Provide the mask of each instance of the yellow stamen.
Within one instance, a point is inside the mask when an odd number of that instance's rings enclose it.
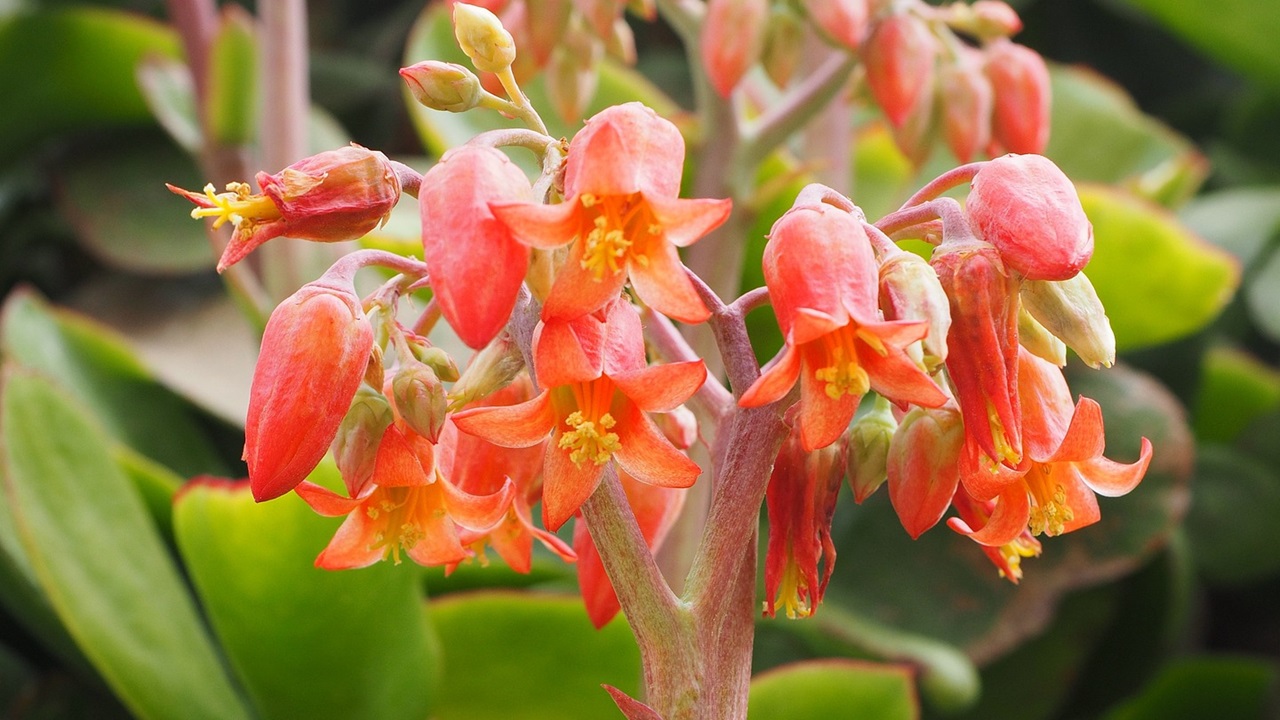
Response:
[[[869,390],[870,383],[868,374],[859,361],[855,338],[862,338],[864,334],[871,335],[848,324],[828,334],[820,340],[820,350],[825,362],[830,363],[814,371],[815,377],[824,383],[824,391],[829,398],[837,400],[847,394],[861,396]],[[879,349],[883,349],[883,344],[875,337]]]
[[[565,421],[573,430],[562,434],[558,444],[561,449],[570,449],[570,459],[580,467],[588,460],[602,466],[620,447],[618,435],[608,431],[616,425],[615,419],[608,413],[604,413],[595,421],[589,420],[578,410],[568,416]]]
[[[1012,445],[1009,441],[998,413],[993,404],[987,401],[987,414],[993,442],[998,456],[995,461],[1015,465],[1021,461],[1021,454]]]
[[[598,283],[607,275],[615,275],[622,270],[628,250],[632,244],[620,229],[610,227],[606,216],[597,216],[594,221],[594,229],[589,232],[584,239],[585,244],[581,261],[581,267],[593,272]]]
[[[1033,540],[1029,540],[1024,537],[1019,537],[1008,543],[999,547],[998,551],[1003,558],[1010,572],[1007,574],[1002,568],[998,573],[1002,577],[1010,577],[1016,582],[1022,578],[1022,573],[1020,565],[1021,559],[1027,557],[1037,557],[1040,553],[1039,544]]]
[[[583,244],[580,261],[581,268],[592,272],[597,281],[603,281],[606,276],[614,276],[624,271],[628,258],[645,267],[649,262],[646,252],[648,243],[663,234],[663,226],[655,220],[648,206],[638,194],[622,196],[600,196],[584,193],[578,198],[585,212],[583,226],[577,239]]]
[[[1025,477],[1032,501],[1028,526],[1033,535],[1045,534],[1051,537],[1064,534],[1066,524],[1074,520],[1074,512],[1068,504],[1064,486],[1060,483],[1050,484],[1050,468],[1046,465],[1036,465]]]
[[[213,225],[216,230],[229,221],[238,228],[242,223],[279,219],[281,215],[273,201],[266,196],[252,194],[250,186],[244,183],[230,183],[226,186],[227,192],[216,194],[213,184],[207,184],[204,189],[206,197],[213,203],[213,207],[197,207],[191,211],[191,217],[196,219],[211,217],[215,219]]]
[[[812,609],[806,597],[800,596],[807,588],[797,565],[793,559],[789,558],[784,568],[777,596],[773,602],[773,610],[784,609],[788,618],[792,619],[809,617],[812,613]]]

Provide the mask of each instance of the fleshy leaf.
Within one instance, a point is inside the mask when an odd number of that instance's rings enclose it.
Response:
[[[44,592],[72,636],[124,703],[141,718],[239,718],[248,716],[224,671],[195,607],[136,490],[113,463],[105,437],[95,426],[89,414],[53,383],[29,370],[9,366],[4,372],[0,395],[0,443],[4,448],[1,472],[21,542]]]
[[[238,5],[226,5],[222,11],[220,23],[210,48],[208,74],[208,97],[206,105],[206,125],[214,142],[231,146],[249,143],[254,137],[257,118],[255,103],[257,96],[257,38],[252,16]]]
[[[1174,660],[1147,687],[1140,695],[1105,716],[1107,720],[1191,720],[1208,717],[1237,718],[1264,718],[1275,708],[1276,687],[1280,680],[1280,671],[1273,662],[1242,658],[1199,656]]]
[[[1231,442],[1255,419],[1262,415],[1280,409],[1280,372],[1241,350],[1228,347],[1215,347],[1206,352],[1202,365],[1199,391],[1193,416],[1197,439],[1202,441]]]
[[[1273,52],[1275,28],[1280,27],[1280,5],[1268,0],[1217,0],[1210,2],[1203,0],[1126,0],[1126,4],[1139,7],[1170,30],[1208,55],[1225,63],[1248,77],[1267,83],[1273,87],[1280,87],[1280,58]]]
[[[1121,351],[1167,342],[1195,332],[1213,320],[1232,297],[1240,281],[1240,264],[1224,251],[1194,236],[1165,211],[1122,191],[1097,186],[1081,186],[1081,200],[1095,230],[1095,254],[1085,270],[1102,300]]]
[[[428,607],[447,657],[439,701],[435,705],[434,717],[440,720],[559,720],[563,718],[617,718],[615,702],[600,686],[604,682],[633,697],[639,695],[640,663],[634,640],[624,622],[615,622],[598,631],[593,628],[578,597],[507,592],[460,593],[436,600]]]
[[[86,405],[110,436],[185,476],[226,470],[205,436],[198,413],[189,404],[155,381],[119,339],[97,324],[73,313],[52,308],[31,291],[20,291],[10,294],[0,312],[0,353],[8,361],[47,375]]]
[[[1280,568],[1280,528],[1274,520],[1280,513],[1280,476],[1272,465],[1225,446],[1206,444],[1198,449],[1192,502],[1186,523],[1189,544],[1200,573],[1208,581],[1221,584],[1242,584],[1273,576]]]
[[[150,56],[142,60],[137,69],[138,86],[152,114],[174,141],[188,153],[193,155],[199,152],[202,141],[203,132],[196,114],[194,91],[190,71],[184,62],[165,56]],[[198,185],[192,184],[183,187],[194,187]]]
[[[428,624],[420,609],[419,574],[414,566],[383,563],[358,571],[326,571],[313,566],[314,559],[325,546],[339,522],[318,516],[293,494],[268,503],[255,504],[245,483],[207,480],[194,482],[181,493],[175,504],[175,524],[179,548],[232,667],[264,718],[426,718],[437,665]],[[328,463],[314,474],[336,474]]]
[[[824,720],[853,715],[884,720],[911,720],[919,717],[919,707],[914,686],[912,670],[905,666],[880,665],[844,660],[828,660],[793,664],[780,667],[753,678],[750,690],[748,719]]]
[[[1207,194],[1197,198],[1180,211],[1180,218],[1192,231],[1229,252],[1247,267],[1253,264],[1268,247],[1276,231],[1280,229],[1280,187],[1249,187],[1231,189]]]

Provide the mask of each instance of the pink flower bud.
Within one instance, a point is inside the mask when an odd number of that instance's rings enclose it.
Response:
[[[762,57],[769,14],[768,0],[709,0],[702,35],[702,60],[711,83],[721,96],[728,97],[744,75]]]
[[[962,55],[957,61],[943,66],[940,79],[943,108],[943,123],[947,143],[960,163],[968,163],[977,153],[989,146],[994,97],[990,81],[983,73],[979,64]]]
[[[447,112],[463,112],[478,106],[483,93],[479,78],[472,72],[461,65],[437,61],[425,61],[403,68],[399,72],[415,100],[426,107]]]
[[[862,49],[869,86],[877,102],[895,127],[901,127],[918,103],[921,95],[932,90],[935,74],[935,62],[938,51],[936,40],[925,23],[912,15],[896,14],[887,18],[875,27]]]
[[[692,411],[683,404],[666,413],[656,413],[652,416],[657,426],[665,438],[678,448],[684,450],[689,448],[698,440],[698,429],[697,420]]]
[[[1048,70],[1042,57],[1033,50],[1000,38],[985,48],[986,57],[985,72],[991,82],[994,92],[993,137],[1006,151],[1018,153],[1042,153],[1047,145],[1049,133],[1050,81]]]
[[[1093,231],[1072,183],[1052,161],[1037,155],[1005,155],[984,165],[975,175],[966,204],[967,213],[979,237],[997,248],[1006,265],[1032,280],[1063,280],[1073,277],[1088,263],[1093,251]]]
[[[276,308],[267,323],[253,380],[247,418],[244,457],[248,465],[251,489],[257,501],[269,500],[292,490],[317,466],[335,436],[366,371],[373,343],[373,330],[365,320],[355,290],[323,284],[324,278],[300,289]]]
[[[942,15],[948,25],[954,30],[965,33],[981,40],[988,40],[1008,37],[1017,33],[1022,29],[1022,22],[1014,9],[1004,2],[997,0],[978,0],[971,5],[955,2],[942,9]]]
[[[951,406],[937,409],[915,408],[905,416],[893,439],[888,452],[887,467],[890,500],[904,528],[913,539],[917,538],[940,520],[948,507],[959,483],[959,459],[965,436],[964,425],[959,414]]]
[[[836,43],[852,51],[856,51],[866,36],[869,24],[869,6],[867,0],[804,0],[803,6],[817,28]]]
[[[567,122],[576,123],[581,119],[596,91],[598,80],[597,65],[603,54],[602,42],[584,30],[566,35],[551,56],[545,76],[547,94],[559,116]]]

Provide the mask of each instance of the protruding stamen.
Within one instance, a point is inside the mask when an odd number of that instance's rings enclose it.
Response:
[[[191,211],[191,217],[195,219],[210,217],[215,218],[213,226],[216,230],[229,221],[237,227],[246,221],[273,220],[281,217],[279,210],[271,199],[264,195],[253,195],[249,184],[232,182],[226,186],[227,192],[216,193],[213,184],[207,184],[204,189],[205,195],[214,207],[197,207]]]
[[[608,461],[620,447],[618,435],[608,431],[616,425],[615,419],[607,412],[594,421],[589,420],[579,411],[575,411],[566,418],[565,423],[574,429],[562,434],[558,444],[559,448],[570,450],[570,459],[579,466],[588,461],[600,466]]]
[[[789,558],[784,568],[777,596],[773,601],[773,611],[784,609],[788,618],[793,619],[807,617],[813,613],[808,599],[809,594],[803,577],[796,562],[793,558]]]

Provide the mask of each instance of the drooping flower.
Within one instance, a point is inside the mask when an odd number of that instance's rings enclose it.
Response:
[[[701,322],[710,315],[680,263],[676,248],[689,245],[722,223],[729,216],[730,200],[678,198],[685,146],[677,127],[638,102],[608,108],[590,119],[572,140],[566,162],[565,181],[566,201],[557,205],[511,202],[491,202],[492,213],[520,240],[534,247],[551,248],[573,242],[569,255],[546,300],[543,310],[543,320],[568,320],[598,310],[617,297],[628,276],[639,298],[656,310],[683,322]]]
[[[1030,529],[1024,527],[1021,533],[1008,542],[998,546],[978,545],[997,569],[1001,577],[1005,578],[1014,584],[1018,584],[1022,577],[1021,562],[1023,558],[1040,556],[1042,548],[1041,543],[1031,534]],[[962,487],[957,489],[952,502],[959,516],[949,521],[949,526],[958,529],[969,528],[980,530],[988,524],[996,506],[996,502],[992,500],[981,502],[974,500]]]
[[[398,565],[402,553],[423,566],[454,565],[472,556],[469,544],[498,525],[511,505],[515,487],[509,480],[495,493],[475,496],[459,489],[439,472],[432,444],[398,422],[387,429],[380,444],[372,482],[360,497],[344,497],[311,482],[300,483],[295,490],[316,512],[328,516],[348,516],[317,560],[315,566],[332,570],[364,568],[390,556]]]
[[[1085,397],[1073,406],[1070,392],[1059,368],[1025,351],[1020,354],[1018,385],[1024,412],[1023,440],[1028,461],[1016,470],[992,462],[979,448],[969,443],[961,457],[961,479],[965,491],[977,501],[997,500],[985,527],[974,530],[962,520],[951,520],[952,527],[985,546],[998,547],[1013,541],[1027,528],[1034,535],[1056,536],[1092,524],[1101,517],[1095,494],[1111,497],[1123,495],[1135,488],[1146,472],[1152,453],[1151,443],[1143,438],[1139,459],[1131,464],[1120,464],[1104,457],[1103,417],[1098,403]]]
[[[301,288],[274,310],[265,328],[259,359],[255,368],[246,423],[244,455],[255,500],[264,501],[283,495],[300,483],[316,467],[333,440],[367,369],[375,337],[352,287],[326,276]]]
[[[769,524],[769,533],[765,564],[765,614],[771,617],[780,609],[784,609],[789,618],[807,617],[817,609],[834,568],[837,552],[831,538],[831,525],[845,464],[843,447],[836,443],[813,451],[805,450],[798,434],[794,429],[785,441],[775,462],[766,495]],[[818,566],[820,561],[823,567],[820,577]]]
[[[664,438],[646,412],[668,412],[690,397],[705,382],[706,370],[701,360],[646,367],[641,327],[636,309],[620,298],[601,311],[569,321],[549,321],[539,325],[534,338],[535,370],[543,391],[534,399],[513,406],[470,408],[453,416],[459,429],[505,447],[528,447],[551,437],[544,456],[543,514],[545,526],[553,532],[572,516],[598,485],[607,462],[616,461],[619,467],[641,482],[662,487],[688,487],[694,483],[700,468]]]
[[[685,488],[660,487],[638,482],[624,471],[619,471],[618,477],[641,532],[651,552],[659,550],[683,507],[686,494]],[[578,578],[580,590],[590,620],[597,629],[603,627],[619,612],[620,606],[614,587],[608,577],[587,523],[581,516],[575,524],[573,543],[578,559]]]
[[[886,467],[890,501],[904,528],[914,540],[941,520],[950,504],[959,482],[959,458],[964,442],[964,430],[959,413],[950,404],[941,408],[913,408],[903,419],[890,444]]]
[[[490,202],[527,201],[532,194],[528,179],[501,151],[491,147],[463,146],[449,152],[423,176],[419,197],[424,259],[430,269],[433,293],[446,320],[468,346],[477,349],[485,346],[503,327],[510,316],[529,263],[530,249],[514,239],[505,225],[498,221],[488,207]]]
[[[268,240],[282,236],[321,242],[335,242],[357,239],[385,222],[401,194],[401,183],[395,168],[384,154],[352,144],[348,147],[323,152],[296,162],[275,175],[259,172],[255,179],[262,192],[255,195],[247,183],[231,183],[223,193],[217,193],[212,185],[207,185],[202,194],[167,185],[171,191],[186,198],[199,207],[191,212],[194,218],[213,217],[215,229],[230,221],[236,230],[218,262],[219,272],[239,261]]]
[[[864,228],[851,214],[824,203],[810,203],[793,206],[773,227],[763,258],[764,277],[787,346],[739,400],[741,407],[754,407],[779,400],[800,380],[799,432],[804,449],[812,450],[832,444],[845,431],[867,389],[873,389],[896,402],[935,407],[946,401],[946,396],[910,358],[904,349],[927,334],[927,321],[879,321],[877,314],[878,269]]]

